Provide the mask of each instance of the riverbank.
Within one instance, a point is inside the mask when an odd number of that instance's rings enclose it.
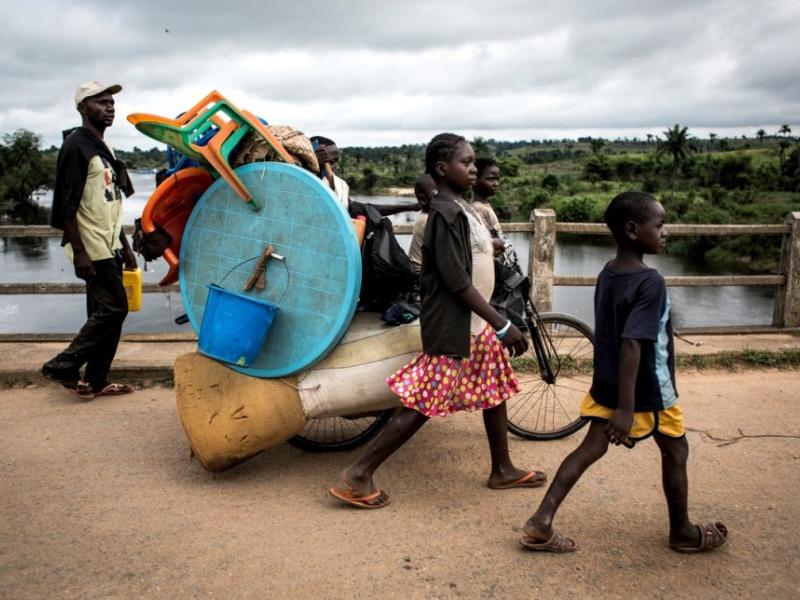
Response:
[[[411,197],[415,196],[413,187],[389,187],[381,189],[376,192],[380,195],[394,196],[403,197]]]
[[[337,480],[341,467],[361,453],[309,454],[283,443],[228,472],[212,476],[191,460],[171,389],[157,387],[126,396],[80,402],[52,386],[0,391],[0,423],[6,440],[2,460],[3,478],[14,485],[0,486],[0,596],[7,598],[183,598],[187,597],[376,598],[571,598],[580,597],[675,598],[796,597],[800,554],[800,505],[797,473],[800,414],[796,409],[800,371],[756,371],[731,373],[715,371],[680,375],[681,404],[689,427],[690,515],[697,520],[722,520],[731,532],[727,547],[704,556],[681,556],[669,550],[657,450],[650,440],[631,451],[615,447],[585,475],[559,513],[558,527],[580,545],[572,555],[540,555],[524,552],[517,544],[521,526],[543,495],[544,489],[495,492],[485,486],[488,464],[481,418],[464,413],[430,423],[378,472],[377,483],[391,495],[393,504],[379,511],[358,511],[338,505],[325,492]],[[520,466],[542,469],[550,475],[583,438],[580,434],[547,443],[509,439],[511,453]]]

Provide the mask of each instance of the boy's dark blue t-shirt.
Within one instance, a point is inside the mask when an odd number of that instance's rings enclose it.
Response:
[[[615,409],[619,399],[618,371],[621,342],[625,338],[641,341],[641,357],[635,388],[634,412],[645,412],[662,410],[673,406],[677,400],[674,371],[674,349],[670,305],[663,277],[655,269],[647,268],[634,272],[617,272],[607,264],[598,277],[594,298],[595,324],[594,376],[590,392],[593,399],[601,405]]]

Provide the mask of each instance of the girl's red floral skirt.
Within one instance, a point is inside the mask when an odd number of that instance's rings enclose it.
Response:
[[[446,416],[453,412],[485,410],[497,406],[518,392],[520,387],[509,361],[507,351],[497,338],[493,329],[487,324],[480,334],[472,338],[469,358],[461,359],[420,353],[410,362],[387,379],[387,383],[404,405],[429,417]]]

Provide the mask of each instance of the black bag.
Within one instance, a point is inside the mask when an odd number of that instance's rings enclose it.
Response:
[[[362,257],[362,281],[360,301],[364,308],[381,312],[396,299],[411,292],[416,280],[416,275],[413,270],[408,256],[399,245],[395,236],[391,221],[387,218],[382,216],[374,206],[368,204],[351,207],[351,214],[356,211],[367,216],[367,222]]]
[[[525,322],[525,305],[530,293],[531,286],[528,278],[522,275],[516,270],[496,258],[494,262],[495,270],[495,286],[490,303],[496,310],[507,318],[522,332],[526,332],[528,328]]]

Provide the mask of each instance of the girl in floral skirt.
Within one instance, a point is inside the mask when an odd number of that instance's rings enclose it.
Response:
[[[493,489],[542,486],[547,479],[543,472],[518,470],[510,460],[507,437],[506,401],[520,389],[508,359],[508,353],[515,357],[527,350],[527,341],[516,327],[488,304],[494,285],[493,250],[490,234],[472,208],[462,198],[462,194],[471,188],[476,178],[475,155],[469,143],[461,136],[444,132],[435,136],[427,146],[425,160],[426,172],[434,178],[439,193],[432,201],[423,241],[421,281],[422,309],[420,318],[423,352],[386,381],[403,404],[361,457],[342,471],[340,486],[329,489],[330,494],[349,505],[361,508],[381,508],[389,503],[389,496],[374,485],[373,474],[385,460],[416,433],[430,417],[445,416],[457,411],[482,411],[491,453],[491,471],[487,485]]]

